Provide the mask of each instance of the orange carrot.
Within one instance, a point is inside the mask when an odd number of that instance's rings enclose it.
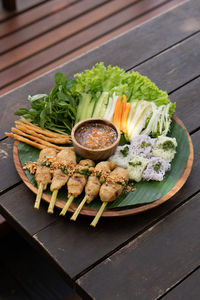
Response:
[[[129,113],[131,106],[130,102],[129,104],[128,102],[126,105],[126,108],[123,114],[122,122],[121,126],[122,130],[126,135],[127,132],[127,121]]]
[[[122,106],[122,112],[120,126],[120,130],[123,131],[123,126],[124,122],[123,121],[124,117],[124,113],[126,109],[127,100],[126,95],[123,95],[123,99],[124,99]]]
[[[121,101],[121,97],[118,97],[116,104],[114,113],[113,118],[113,123],[120,129],[121,120],[122,108],[123,103]]]

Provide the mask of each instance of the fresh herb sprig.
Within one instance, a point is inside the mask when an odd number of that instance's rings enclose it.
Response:
[[[39,126],[44,129],[45,128],[60,133],[71,133],[71,130],[75,122],[76,114],[78,103],[78,99],[75,93],[72,94],[71,87],[76,83],[76,79],[70,79],[66,80],[65,74],[60,73],[56,73],[54,78],[56,86],[51,90],[49,94],[38,94],[33,96],[29,96],[28,99],[30,102],[31,109],[21,108],[16,111],[15,114],[23,117],[29,121]]]
[[[121,154],[122,153],[124,157],[127,157],[129,152],[129,147],[127,146],[125,146],[124,149],[120,150]]]

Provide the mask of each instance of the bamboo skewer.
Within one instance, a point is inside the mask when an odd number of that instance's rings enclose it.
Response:
[[[36,199],[34,207],[35,209],[39,209],[40,204],[43,191],[44,187],[43,183],[41,182],[40,181],[39,185]]]
[[[60,215],[65,216],[65,215],[69,208],[74,199],[74,195],[71,195],[65,205],[60,213]]]
[[[52,213],[53,215],[54,209],[54,208],[58,192],[58,190],[54,190],[52,193],[51,199],[49,205],[48,209],[48,213]]]
[[[74,221],[76,220],[81,210],[88,198],[87,195],[86,195],[81,202],[74,213],[70,219]]]
[[[90,225],[94,227],[96,227],[97,224],[106,206],[108,202],[103,202],[98,212]]]

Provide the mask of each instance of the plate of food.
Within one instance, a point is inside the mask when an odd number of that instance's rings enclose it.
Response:
[[[160,205],[172,197],[185,183],[191,171],[193,160],[193,147],[189,133],[181,121],[175,115],[175,104],[170,101],[167,93],[159,89],[151,80],[137,72],[126,72],[118,67],[105,67],[103,63],[98,63],[91,69],[77,74],[71,79],[67,80],[65,75],[61,73],[55,73],[55,86],[49,94],[41,94],[28,97],[31,109],[21,108],[15,113],[22,118],[17,121],[11,133],[5,133],[16,140],[14,144],[14,160],[17,171],[26,185],[37,195],[35,204],[35,208],[39,208],[40,200],[43,199],[49,203],[48,212],[53,213],[54,206],[61,209],[61,215],[65,215],[68,210],[73,213],[71,219],[76,220],[79,214],[95,216],[91,225],[96,226],[100,216],[114,217],[139,213]]]

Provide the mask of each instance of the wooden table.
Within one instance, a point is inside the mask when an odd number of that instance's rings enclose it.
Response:
[[[83,298],[106,299],[200,299],[200,289],[199,285],[200,275],[200,237],[199,228],[200,224],[199,161],[200,135],[200,29],[200,1],[191,0],[129,32],[78,58],[24,85],[1,97],[0,102],[1,154],[0,211],[16,230],[42,254],[46,256],[55,267]],[[96,229],[90,227],[88,217],[81,216],[75,223],[69,221],[69,218],[62,218],[58,216],[58,211],[53,216],[46,213],[47,203],[42,203],[40,211],[35,211],[33,207],[35,196],[20,180],[13,163],[12,152],[13,141],[4,137],[4,132],[10,130],[16,117],[13,113],[20,107],[27,106],[27,95],[48,92],[53,85],[53,78],[56,71],[64,72],[69,76],[93,66],[98,61],[104,61],[106,65],[118,65],[127,70],[134,69],[147,76],[161,88],[169,93],[171,100],[177,103],[176,114],[184,123],[191,135],[195,153],[193,169],[189,178],[184,186],[175,196],[159,207],[138,215],[120,218],[107,218],[101,219]]]

